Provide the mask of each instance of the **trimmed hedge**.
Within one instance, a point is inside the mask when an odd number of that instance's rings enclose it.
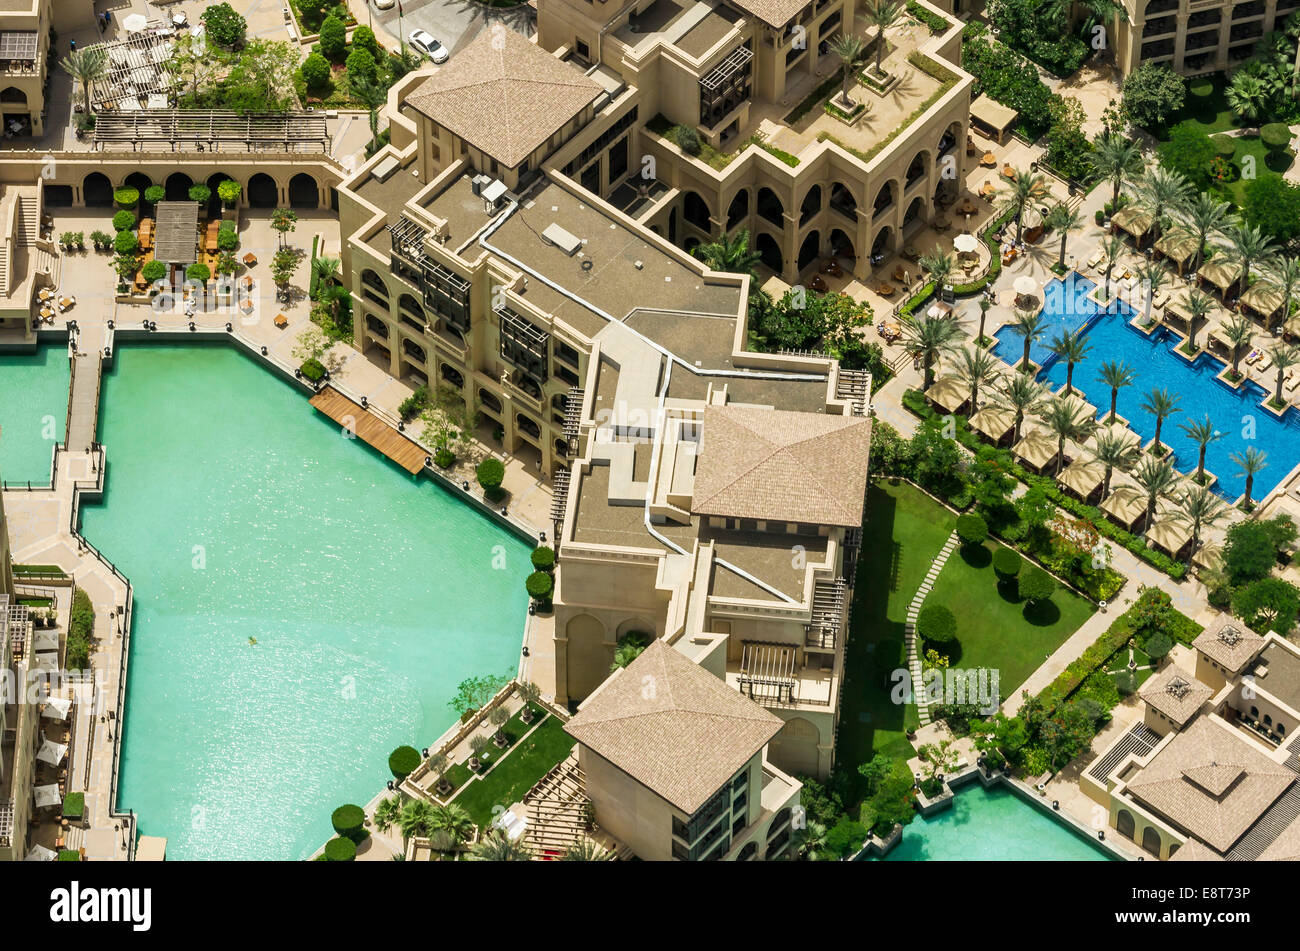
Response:
[[[66,795],[63,804],[63,816],[68,819],[79,819],[83,817],[85,811],[84,806],[84,793],[80,792],[74,792]]]
[[[57,861],[71,861],[75,862],[80,861],[80,853],[76,850],[66,850],[61,850],[58,854]]]
[[[151,185],[145,191],[144,196],[146,201],[151,204],[156,204],[161,201],[165,200],[166,194],[165,188],[160,185]]]
[[[336,837],[327,842],[324,851],[324,857],[326,861],[339,862],[347,862],[354,861],[356,856],[356,845],[352,840],[341,837]]]
[[[1060,490],[1052,479],[1032,474],[1019,465],[1009,454],[1005,467],[1008,474],[1031,487],[1041,487],[1049,500],[1068,513],[1089,522],[1103,538],[1117,543],[1133,554],[1176,580],[1182,579],[1187,573],[1187,566],[1152,548],[1148,548],[1142,538],[1117,526],[1104,516],[1098,508],[1086,504]],[[935,418],[936,414],[919,391],[909,390],[904,393],[902,402],[909,411],[923,420]],[[986,445],[969,427],[965,416],[954,415],[957,425],[956,439],[972,453]]]
[[[1263,125],[1260,130],[1260,138],[1265,147],[1272,152],[1282,151],[1289,146],[1291,139],[1291,134],[1289,126],[1275,122]]]
[[[943,18],[932,13],[913,0],[907,0],[906,9],[908,14],[926,26],[932,34],[939,34],[945,32],[950,24]]]
[[[556,555],[554,549],[548,546],[540,546],[533,551],[530,557],[532,565],[537,571],[550,572],[554,567],[556,559]]]
[[[396,748],[389,756],[388,765],[391,773],[399,783],[403,780],[420,765],[420,752],[407,744]]]
[[[554,589],[554,580],[552,575],[545,571],[535,571],[526,578],[526,590],[533,599],[540,601],[549,601]]]
[[[1237,144],[1235,138],[1221,134],[1209,137],[1215,148],[1216,155],[1226,159],[1231,159],[1235,154]]]
[[[131,228],[136,224],[137,218],[136,214],[132,211],[124,209],[115,213],[112,219],[112,224],[115,231],[121,232]]]
[[[504,494],[501,487],[504,479],[505,471],[504,464],[498,459],[490,456],[479,463],[476,470],[476,478],[488,499],[495,500],[499,498]]]
[[[1018,592],[1020,596],[1031,602],[1039,602],[1049,600],[1056,589],[1056,582],[1053,577],[1037,565],[1031,564],[1018,579]]]
[[[927,643],[948,643],[956,640],[956,619],[952,611],[941,605],[924,605],[917,616],[916,633]]]
[[[130,187],[118,188],[114,193],[114,202],[120,207],[125,209],[132,208],[139,202],[140,194],[136,188]]]
[[[1017,576],[1025,560],[1013,549],[999,546],[994,553],[992,562],[995,573],[1000,579],[1009,581]]]
[[[955,530],[958,536],[966,545],[981,545],[988,537],[989,531],[988,525],[983,517],[974,513],[969,513],[959,516],[956,521]]]
[[[364,836],[365,814],[361,806],[353,804],[345,804],[335,809],[332,814],[331,821],[334,830],[340,836],[357,841],[359,836]]]
[[[300,369],[303,377],[313,383],[318,382],[324,377],[325,371],[324,365],[317,358],[310,358],[301,365]]]

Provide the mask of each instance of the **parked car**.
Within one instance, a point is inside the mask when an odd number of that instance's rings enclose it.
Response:
[[[419,52],[427,56],[436,64],[445,63],[449,57],[449,52],[442,44],[426,31],[419,29],[412,29],[408,35],[408,43]]]
[[[377,9],[384,10],[391,9],[395,4],[395,0],[373,0],[374,5]]]

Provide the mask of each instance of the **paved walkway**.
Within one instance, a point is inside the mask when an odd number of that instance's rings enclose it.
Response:
[[[921,608],[945,564],[958,542],[957,532],[953,531],[934,560],[921,586],[908,607],[905,624],[905,636],[909,667],[913,685],[913,692],[921,726],[927,726],[931,723],[928,698],[922,678],[922,662],[918,650],[915,626]]]

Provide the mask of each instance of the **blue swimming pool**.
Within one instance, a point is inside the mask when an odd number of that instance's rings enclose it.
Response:
[[[1096,284],[1071,271],[1064,279],[1054,279],[1043,287],[1043,300],[1044,332],[1030,347],[1030,359],[1041,368],[1049,368],[1057,359],[1050,349],[1050,344],[1064,333],[1075,333],[1088,327],[1099,315],[1100,307],[1087,296]],[[1023,358],[1023,339],[1009,324],[997,332],[994,353],[1000,358],[1014,366]],[[1126,304],[1119,303],[1131,315]]]
[[[1291,409],[1280,419],[1261,405],[1270,392],[1250,380],[1235,389],[1216,379],[1224,363],[1207,353],[1190,362],[1174,353],[1180,337],[1163,327],[1150,337],[1129,325],[1134,311],[1122,302],[1112,312],[1103,312],[1089,299],[1074,311],[1092,348],[1084,362],[1075,366],[1073,383],[1098,410],[1099,418],[1109,412],[1110,390],[1098,377],[1103,361],[1124,361],[1137,370],[1136,383],[1119,391],[1117,411],[1145,441],[1155,438],[1155,419],[1140,408],[1152,388],[1165,388],[1179,397],[1179,411],[1162,427],[1161,440],[1173,449],[1175,466],[1186,473],[1196,467],[1199,449],[1185,434],[1180,425],[1209,417],[1224,436],[1207,447],[1206,467],[1217,476],[1215,491],[1227,500],[1236,500],[1244,491],[1245,481],[1231,457],[1253,447],[1267,453],[1267,467],[1255,477],[1251,497],[1258,499],[1269,493],[1300,461],[1300,412]],[[1038,376],[1055,391],[1065,385],[1066,365],[1052,360]],[[1021,337],[999,333],[998,355],[1014,363],[1022,352]],[[1073,282],[1085,295],[1095,284],[1080,276]],[[1070,318],[1049,316],[1050,320],[1061,323]]]

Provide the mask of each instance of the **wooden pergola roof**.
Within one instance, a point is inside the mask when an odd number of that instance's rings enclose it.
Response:
[[[193,201],[164,201],[157,204],[154,252],[155,259],[168,264],[192,265],[197,259],[198,220],[199,204]]]
[[[329,153],[331,141],[325,114],[312,112],[243,113],[227,110],[146,109],[139,111],[105,112],[98,116],[94,135],[96,146],[131,143],[133,150],[150,146],[166,146],[173,151],[278,152]]]

